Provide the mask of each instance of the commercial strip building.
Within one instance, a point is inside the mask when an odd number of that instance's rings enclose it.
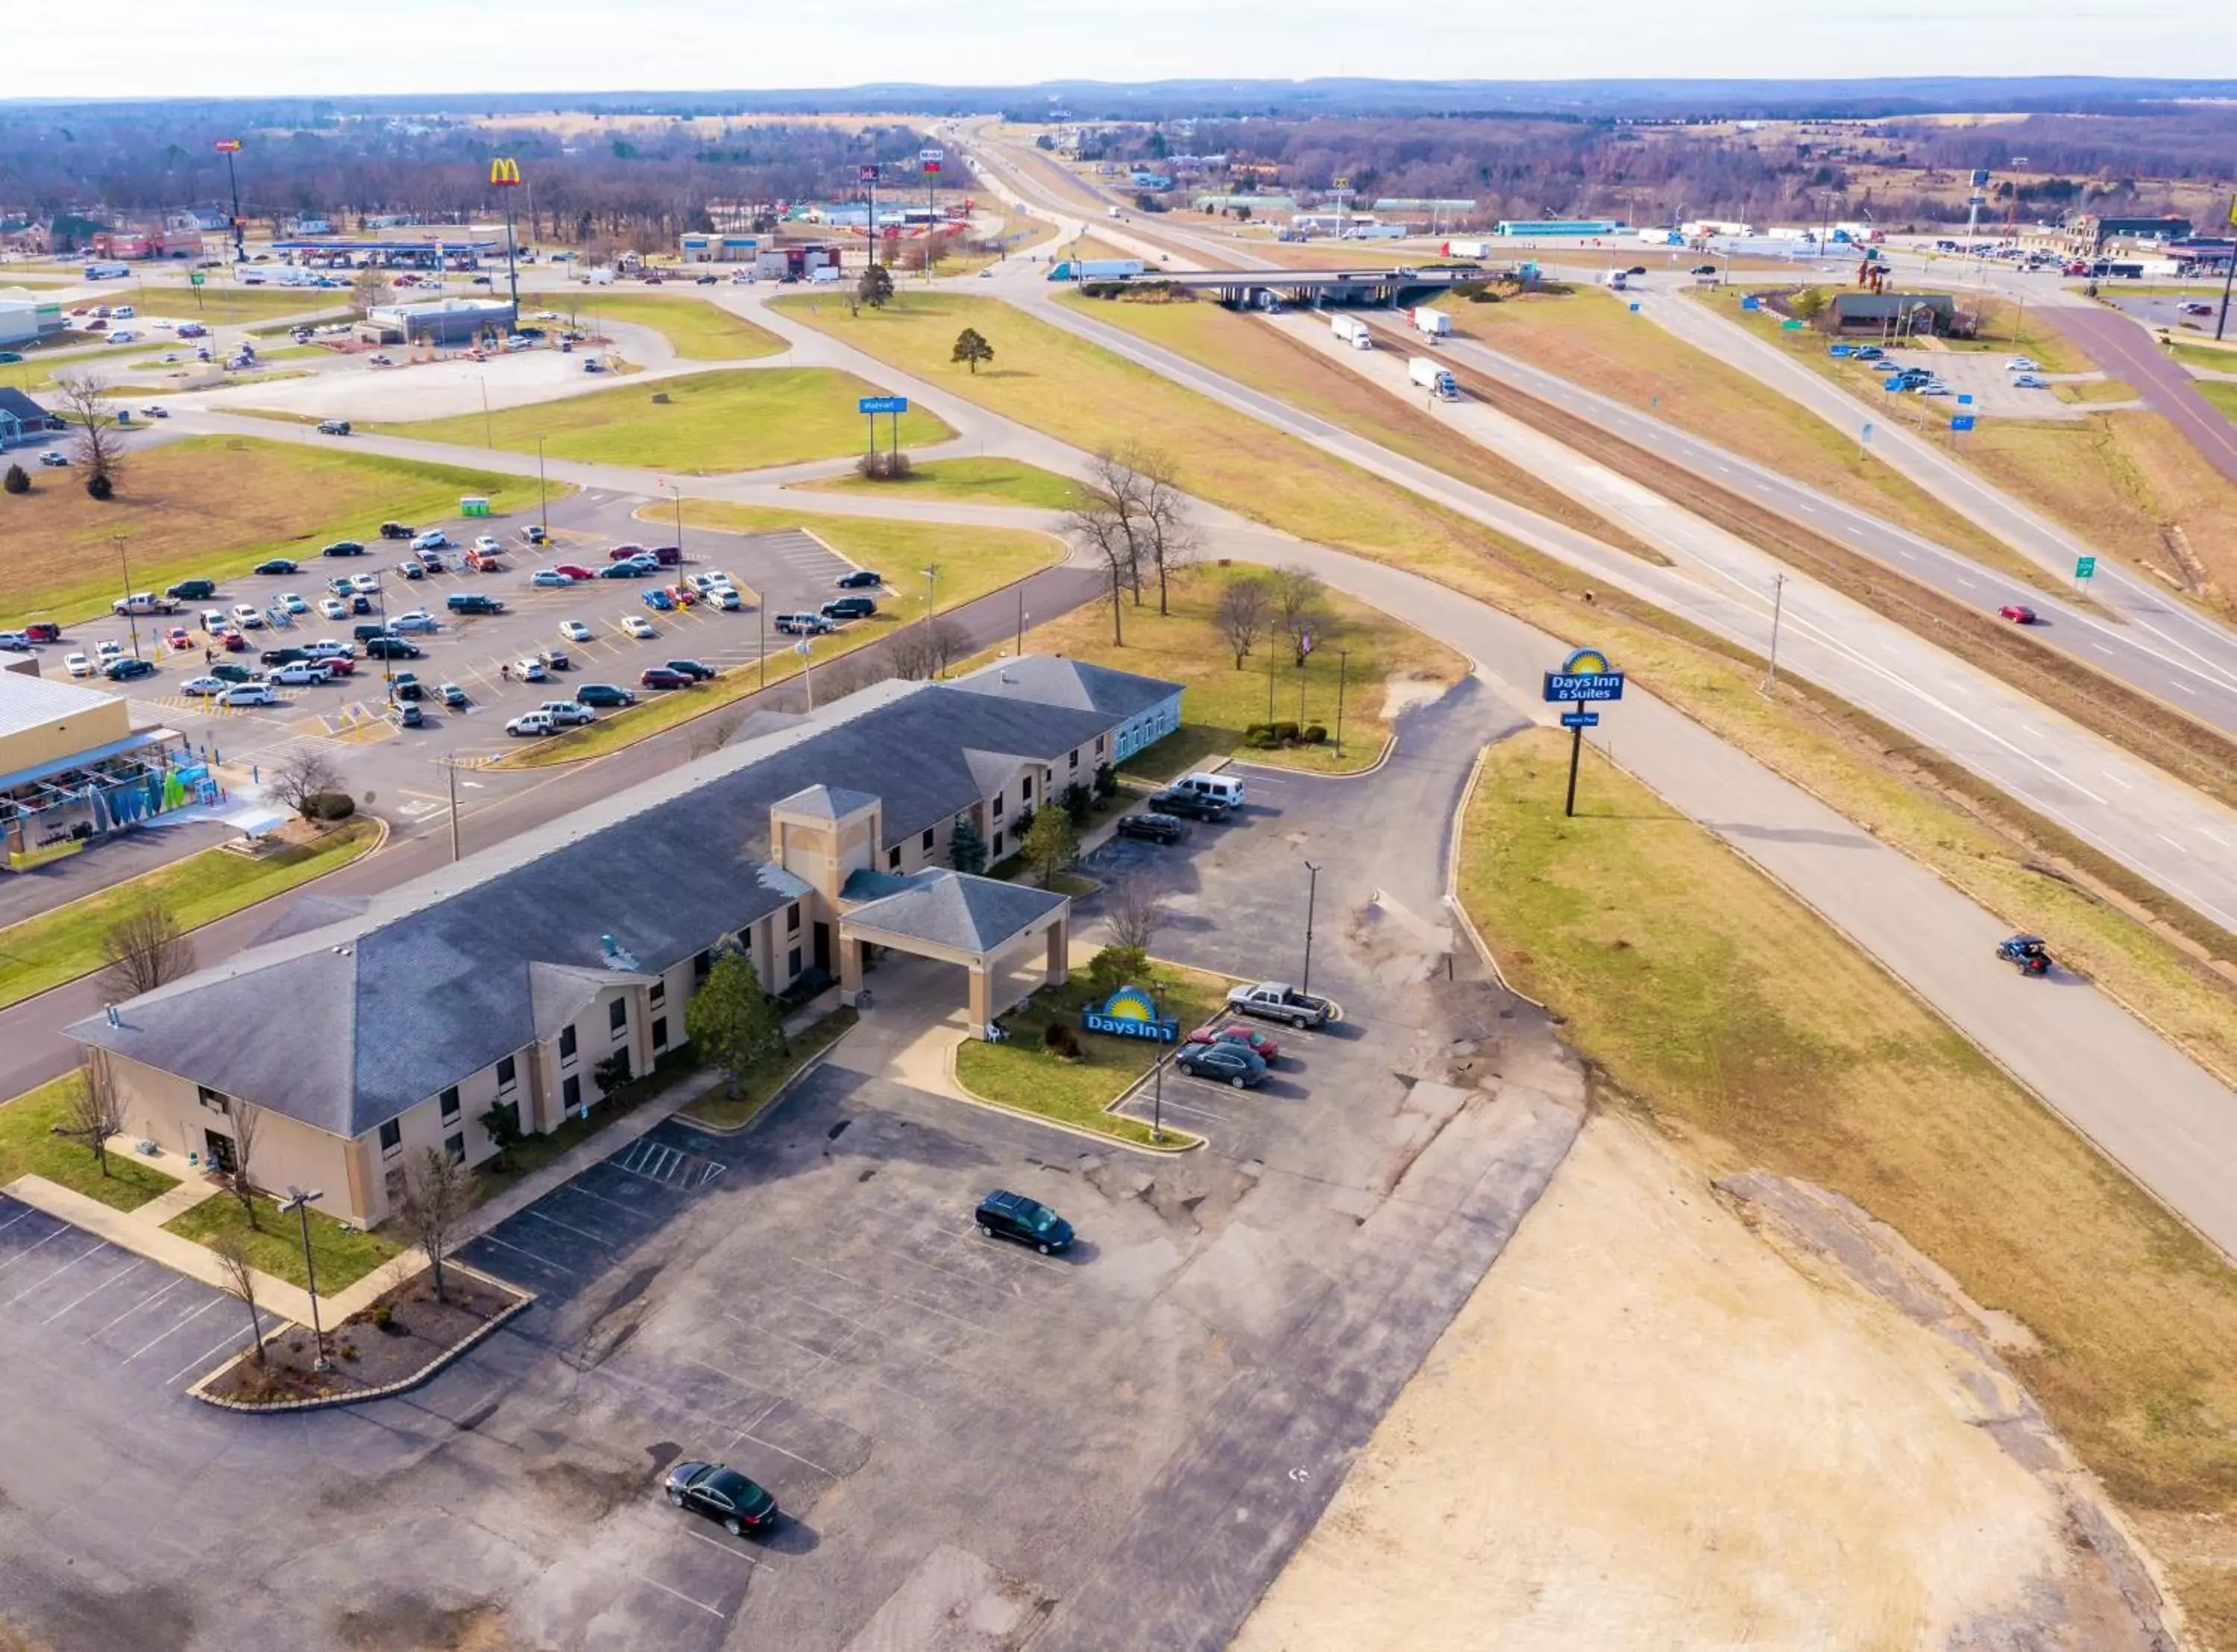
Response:
[[[132,727],[128,701],[122,696],[10,669],[0,672],[0,869],[18,872],[70,854],[176,810],[213,800],[216,787],[206,766],[195,758],[180,733],[161,727]]]
[[[261,1109],[254,1172],[261,1182],[320,1187],[333,1214],[370,1226],[394,1208],[410,1162],[431,1146],[472,1164],[495,1151],[481,1116],[502,1109],[532,1135],[596,1106],[620,1070],[639,1075],[685,1043],[684,1007],[725,946],[748,956],[766,989],[801,1003],[831,987],[855,996],[878,951],[893,950],[961,966],[973,1030],[993,1020],[1006,965],[1037,958],[1061,981],[1069,939],[1069,902],[1061,894],[947,870],[954,831],[967,821],[996,859],[1016,849],[1022,819],[1179,725],[1180,686],[1063,660],[1004,661],[949,683],[881,683],[804,717],[757,713],[723,751],[370,898],[301,898],[255,944],[234,958],[71,1027],[74,1038],[109,1053],[133,1134],[224,1166],[241,1104]]]
[[[58,300],[43,298],[25,288],[0,289],[0,347],[16,346],[63,332],[67,325],[62,306]]]
[[[417,303],[375,306],[355,330],[361,341],[377,344],[401,344],[421,341],[439,345],[468,343],[485,336],[504,337],[517,329],[518,308],[511,300],[493,298],[457,297]]]

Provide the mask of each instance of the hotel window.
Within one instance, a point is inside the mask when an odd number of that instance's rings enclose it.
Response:
[[[229,1100],[227,1096],[207,1086],[197,1086],[198,1102],[203,1107],[216,1111],[221,1115],[229,1115]]]
[[[1075,747],[1068,755],[1068,768],[1072,771],[1076,771],[1080,765],[1080,751]]]
[[[465,1157],[465,1138],[462,1133],[454,1133],[445,1138],[445,1148],[449,1159],[454,1163],[463,1163]]]
[[[455,1119],[460,1109],[460,1097],[458,1087],[450,1087],[441,1092],[439,1099],[440,1118],[446,1123]]]
[[[1032,776],[1028,775],[1021,779],[1021,801],[1030,803],[1033,794],[1033,781]]]
[[[799,947],[793,947],[788,954],[788,976],[795,978],[802,972],[802,951]]]
[[[618,997],[610,1002],[609,1020],[610,1030],[617,1034],[626,1030],[628,1019],[628,1001],[624,998]]]
[[[380,1125],[379,1132],[379,1143],[384,1155],[398,1153],[402,1149],[400,1120],[390,1119]]]
[[[1103,754],[1106,748],[1107,736],[1099,734],[1097,738],[1095,748],[1099,755]]]
[[[1001,819],[1004,813],[1005,800],[1004,795],[999,793],[993,799],[991,811],[993,819]]]
[[[667,1018],[662,1017],[654,1018],[651,1026],[651,1037],[653,1047],[657,1052],[667,1049],[669,1039]]]
[[[710,973],[713,962],[711,951],[702,951],[694,958],[694,984],[703,984]]]
[[[562,1029],[558,1048],[559,1056],[563,1063],[573,1060],[577,1052],[577,1039],[575,1027],[571,1023]]]
[[[511,1087],[517,1082],[517,1063],[515,1056],[509,1056],[500,1058],[496,1067],[496,1079],[500,1090]]]
[[[564,1109],[572,1111],[581,1105],[581,1084],[579,1076],[571,1075],[564,1081],[563,1087],[563,1105]]]
[[[665,994],[665,984],[664,977],[652,981],[648,991],[648,998],[650,1004],[657,1006],[664,1003]]]
[[[901,846],[896,845],[889,848],[888,857],[888,870],[898,871],[901,865],[902,851]]]
[[[994,833],[990,852],[991,856],[998,860],[1004,853],[1005,843],[1004,833],[999,830]]]
[[[799,904],[795,902],[788,908],[787,919],[787,934],[795,934],[799,932],[801,926],[801,908]]]
[[[934,829],[927,829],[921,834],[921,852],[927,855],[934,852],[936,839]]]

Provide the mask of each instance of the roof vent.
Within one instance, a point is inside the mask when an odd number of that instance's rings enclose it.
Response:
[[[614,936],[607,934],[600,936],[600,943],[603,959],[608,967],[619,970],[634,971],[638,969],[637,960],[631,955],[622,950]]]
[[[113,1003],[104,1004],[104,1013],[107,1023],[113,1028],[120,1028],[123,1025],[117,1005]]]

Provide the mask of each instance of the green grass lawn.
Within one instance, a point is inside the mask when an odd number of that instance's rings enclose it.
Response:
[[[986,530],[869,518],[828,517],[686,498],[683,510],[686,525],[750,534],[805,526],[857,564],[878,568],[898,584],[894,593],[879,595],[879,614],[816,640],[810,669],[888,635],[925,615],[927,583],[914,571],[935,563],[940,567],[939,597],[942,611],[1062,560],[1064,547],[1051,536],[1028,530]],[[734,701],[764,685],[759,664],[734,668],[691,688],[645,697],[640,704],[507,754],[496,766],[506,768],[542,767],[603,754]],[[767,660],[766,682],[776,683],[798,674],[799,656],[781,649]],[[672,506],[646,506],[639,515],[663,524],[673,521]],[[703,539],[695,550],[700,556],[720,558]],[[730,622],[756,625],[756,619],[740,614]]]
[[[2221,348],[2177,340],[2169,348],[2169,353],[2179,362],[2189,366],[2221,372],[2237,372],[2237,348]]]
[[[756,359],[782,353],[788,346],[781,337],[705,299],[634,293],[618,294],[595,289],[585,294],[550,295],[542,307],[557,310],[573,326],[610,320],[650,326],[662,333],[679,357],[688,359],[720,361]]]
[[[102,1177],[89,1149],[52,1134],[51,1126],[67,1120],[73,1076],[64,1076],[0,1105],[0,1188],[24,1175],[35,1174],[119,1210],[131,1210],[176,1186],[176,1179],[130,1155],[109,1155],[109,1175]]]
[[[223,848],[213,848],[0,931],[0,1007],[4,1007],[100,967],[99,943],[109,925],[144,902],[161,903],[189,931],[346,865],[371,848],[379,830],[371,820],[353,820],[313,843],[291,846],[256,860]]]
[[[579,397],[497,412],[487,424],[488,438],[499,448],[533,454],[540,435],[551,457],[641,466],[693,476],[740,471],[844,456],[866,444],[866,420],[856,411],[857,398],[880,393],[875,387],[846,372],[827,368],[766,368],[709,372],[640,385],[624,385]],[[478,413],[433,420],[364,427],[376,433],[480,446],[485,442],[485,420]],[[900,439],[906,448],[947,441],[955,434],[942,420],[918,408],[901,416]]]
[[[956,1076],[964,1088],[980,1099],[1140,1146],[1161,1146],[1169,1149],[1194,1146],[1201,1139],[1167,1124],[1163,1142],[1152,1142],[1150,1125],[1107,1110],[1171,1046],[1079,1031],[1080,1012],[1093,996],[1083,971],[1060,988],[1043,988],[1024,1004],[998,1020],[1011,1037],[1002,1044],[967,1039],[956,1052]],[[1184,1031],[1209,1018],[1224,1000],[1227,983],[1217,977],[1163,963],[1153,964],[1153,987],[1161,1010],[1178,1019]],[[1052,1053],[1044,1045],[1045,1029],[1057,1020],[1076,1030],[1085,1057],[1072,1061]]]
[[[349,307],[351,295],[346,289],[221,286],[214,280],[199,291],[181,286],[144,287],[105,294],[100,301],[132,303],[142,322],[150,318],[199,321],[209,326],[262,320],[272,318],[303,316]]]
[[[1645,788],[1594,756],[1582,776],[1577,819],[1561,817],[1567,742],[1541,730],[1495,746],[1466,814],[1458,885],[1462,902],[1521,990],[1544,999],[1562,1019],[1564,1038],[1651,1113],[1710,1175],[1757,1166],[1845,1194],[1953,1274],[1972,1300],[2017,1317],[2040,1342],[2004,1356],[2091,1467],[2132,1510],[2195,1517],[2218,1526],[2237,1513],[2237,1270],[1811,911]]]
[[[0,626],[14,627],[30,618],[69,622],[107,615],[123,582],[115,536],[127,536],[132,589],[159,589],[186,576],[237,576],[268,556],[314,555],[319,544],[344,536],[370,541],[385,517],[411,520],[453,515],[461,495],[485,495],[499,515],[536,503],[536,479],[356,452],[343,447],[210,435],[188,438],[138,451],[129,444],[113,500],[91,501],[72,471],[31,471],[33,492],[0,499]]]
[[[56,365],[66,366],[73,365],[69,358],[58,363],[41,360],[36,357],[19,363],[0,364],[0,387],[18,389],[29,392],[42,391],[52,387],[52,372]]]
[[[2223,381],[2199,381],[2197,388],[2201,395],[2227,418],[2237,422],[2237,382]]]
[[[1052,510],[1069,510],[1084,497],[1078,484],[1071,479],[1020,461],[999,457],[937,460],[917,465],[901,481],[871,481],[856,475],[794,485],[801,490],[879,495],[904,499],[933,499],[1007,504]]]
[[[225,1235],[237,1235],[244,1243],[253,1266],[260,1271],[303,1287],[309,1282],[304,1264],[300,1219],[294,1213],[282,1213],[273,1200],[256,1195],[257,1226],[252,1228],[238,1198],[221,1193],[197,1205],[166,1224],[165,1231],[207,1246]],[[309,1215],[309,1234],[320,1296],[333,1295],[403,1252],[404,1245],[380,1234],[346,1228],[339,1220],[313,1209]]]
[[[740,1083],[736,1096],[730,1094],[728,1083],[720,1085],[684,1110],[683,1116],[723,1130],[736,1130],[752,1122],[786,1083],[855,1024],[859,1016],[853,1007],[841,1007],[790,1039],[787,1054],[756,1069]]]
[[[1284,641],[1264,638],[1238,669],[1232,652],[1211,621],[1223,591],[1234,581],[1265,576],[1254,568],[1204,565],[1189,570],[1173,584],[1169,615],[1159,616],[1153,589],[1143,606],[1122,609],[1124,646],[1113,645],[1108,600],[1074,610],[1027,632],[1027,651],[1065,655],[1185,684],[1184,727],[1131,759],[1121,772],[1132,777],[1163,780],[1199,765],[1207,755],[1232,754],[1274,765],[1326,773],[1357,772],[1376,762],[1391,730],[1387,704],[1395,681],[1410,681],[1432,699],[1468,673],[1468,662],[1453,651],[1372,609],[1332,592],[1326,594],[1316,645],[1301,675]],[[1318,723],[1330,731],[1327,742],[1274,749],[1244,749],[1244,728],[1270,720]],[[1343,751],[1337,753],[1334,739],[1339,671],[1344,680]]]

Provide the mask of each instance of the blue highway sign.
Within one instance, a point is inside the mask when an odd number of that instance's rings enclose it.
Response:
[[[858,414],[899,414],[907,411],[908,404],[907,398],[893,396],[858,398]]]

